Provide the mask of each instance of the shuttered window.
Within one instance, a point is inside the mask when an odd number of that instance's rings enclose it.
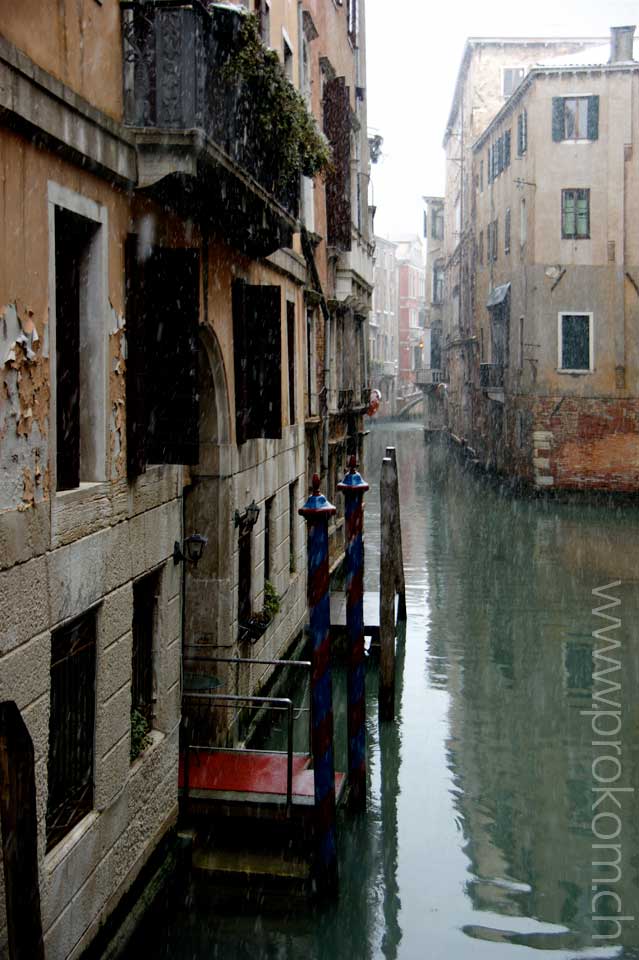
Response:
[[[47,851],[56,845],[93,807],[93,777],[95,710],[95,644],[96,622],[95,612],[91,612],[55,631],[51,638],[51,664],[50,668],[51,700],[49,726],[48,787],[46,821]]]
[[[510,166],[511,158],[511,131],[507,130],[504,134],[503,143],[503,168],[505,169]]]
[[[527,111],[523,110],[518,116],[517,125],[517,150],[518,156],[523,156],[527,150]]]
[[[232,291],[237,444],[253,438],[280,438],[282,434],[281,379],[282,346],[281,341],[281,286],[250,285],[242,280],[235,280]]]
[[[560,313],[559,318],[559,369],[565,371],[588,371],[592,369],[592,314],[576,314]]]
[[[199,291],[199,255],[197,251],[155,248],[143,259],[138,254],[137,236],[127,240],[126,261],[127,385],[127,453],[129,478],[144,472],[147,464],[161,463],[192,464],[198,461],[199,410],[197,383]]]
[[[552,137],[555,142],[566,140],[597,140],[599,123],[599,96],[590,96],[588,97],[573,97],[569,98],[555,97],[552,102]]]
[[[590,189],[564,189],[562,193],[562,238],[569,239],[587,239],[590,235]]]
[[[504,254],[510,254],[511,238],[511,213],[510,208],[507,208],[505,212],[504,235]]]
[[[342,250],[351,250],[351,119],[350,92],[343,76],[326,81],[324,88],[324,132],[332,148],[333,166],[326,179],[327,233],[328,244]]]

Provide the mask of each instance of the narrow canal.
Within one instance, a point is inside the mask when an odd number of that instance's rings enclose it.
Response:
[[[377,587],[379,571],[379,471],[386,444],[398,449],[409,627],[398,665],[397,723],[380,728],[377,721],[375,672],[369,671],[367,728],[370,782],[367,814],[340,823],[340,896],[337,904],[316,909],[296,900],[281,910],[258,910],[239,903],[215,907],[197,887],[147,937],[144,954],[181,960],[272,958],[279,960],[422,960],[426,958],[516,958],[551,949],[557,957],[639,957],[639,918],[606,923],[597,916],[639,917],[639,792],[605,792],[605,786],[639,789],[639,658],[637,651],[639,544],[639,515],[636,509],[530,501],[512,497],[467,472],[446,448],[426,446],[418,425],[381,424],[371,430],[363,473],[372,488],[366,503],[366,577],[369,590]],[[595,660],[609,682],[593,676],[593,651],[609,645],[609,661]],[[619,599],[603,613],[619,618],[620,624],[591,612]],[[591,717],[593,694],[601,713]],[[607,600],[591,592],[606,587]],[[592,631],[613,627],[596,639]]]

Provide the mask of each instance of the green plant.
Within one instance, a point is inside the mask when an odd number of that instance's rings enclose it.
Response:
[[[310,177],[330,170],[332,162],[331,147],[317,126],[314,118],[307,108],[305,100],[285,76],[276,52],[266,48],[261,39],[258,19],[253,13],[243,17],[237,44],[223,71],[229,79],[240,79],[244,81],[256,109],[257,134],[261,143],[279,166],[284,180],[291,180],[301,174]]]
[[[280,597],[277,593],[273,585],[270,581],[266,580],[264,584],[264,599],[263,612],[266,613],[270,620],[280,611]]]
[[[132,763],[138,757],[151,742],[150,733],[150,723],[141,711],[136,708],[132,708],[131,713],[131,737],[130,758]]]

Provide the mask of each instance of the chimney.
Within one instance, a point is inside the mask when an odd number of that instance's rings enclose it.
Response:
[[[633,50],[635,26],[611,27],[611,50],[609,64],[633,61]]]

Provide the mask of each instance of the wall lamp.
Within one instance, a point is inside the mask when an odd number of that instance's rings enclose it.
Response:
[[[179,541],[175,541],[173,555],[174,565],[182,561],[187,561],[196,565],[200,559],[208,542],[208,537],[198,534],[194,534],[184,539],[182,548]]]
[[[251,503],[242,514],[236,509],[234,516],[235,527],[241,527],[245,529],[251,529],[257,522],[260,512],[260,508],[253,499]]]

